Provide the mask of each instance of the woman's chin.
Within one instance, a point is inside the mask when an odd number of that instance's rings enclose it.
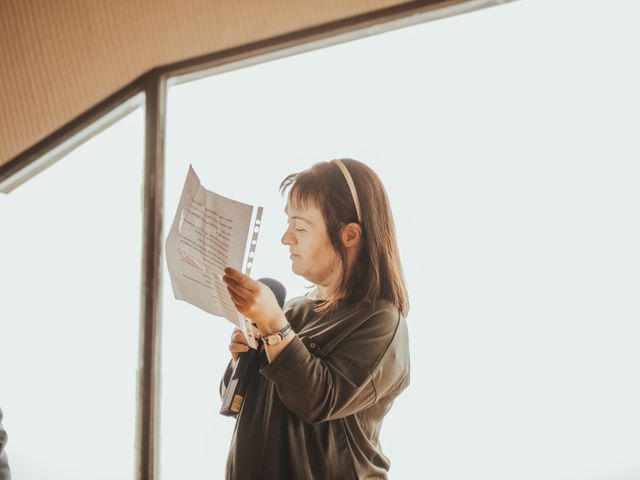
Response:
[[[294,262],[291,267],[293,273],[304,278],[308,281],[310,280],[307,277],[307,272]]]

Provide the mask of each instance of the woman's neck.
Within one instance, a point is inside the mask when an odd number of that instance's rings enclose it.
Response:
[[[316,285],[315,291],[313,292],[312,296],[314,300],[329,300],[331,297],[331,290],[328,286]]]
[[[327,300],[331,299],[341,280],[341,268],[335,268],[322,284],[315,284],[315,290],[309,297],[315,300]],[[353,246],[347,250],[347,271],[351,271],[355,262],[355,260],[359,252],[359,246]]]

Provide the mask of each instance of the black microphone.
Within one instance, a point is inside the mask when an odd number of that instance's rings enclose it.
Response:
[[[222,406],[220,412],[222,415],[229,416],[237,415],[242,407],[245,398],[248,385],[256,368],[260,353],[263,348],[262,342],[260,341],[257,349],[249,348],[248,351],[240,353],[237,360],[235,369],[230,379],[224,394]],[[286,296],[286,290],[282,283],[277,280],[270,278],[262,278],[257,280],[271,289],[281,309],[284,305]]]

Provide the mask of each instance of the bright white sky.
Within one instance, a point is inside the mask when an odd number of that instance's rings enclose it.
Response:
[[[382,449],[391,460],[390,479],[474,480],[628,480],[640,478],[640,370],[638,289],[640,285],[639,160],[640,68],[637,61],[639,3],[632,0],[523,0],[496,8],[416,26],[180,85],[169,90],[165,208],[165,226],[170,225],[190,162],[208,189],[266,209],[252,275],[280,278],[291,296],[302,293],[307,282],[292,275],[286,248],[278,243],[286,222],[277,188],[284,175],[332,158],[353,157],[371,165],[385,182],[392,203],[412,305],[408,321],[411,337],[412,385],[397,401],[382,427]],[[16,478],[89,478],[131,478],[139,303],[140,189],[142,158],[142,114],[137,111],[0,201],[1,235],[0,391]],[[227,361],[231,325],[174,299],[167,276],[163,277],[161,478],[221,479],[234,421],[219,415],[218,383]],[[111,464],[100,477],[90,467],[107,458]]]

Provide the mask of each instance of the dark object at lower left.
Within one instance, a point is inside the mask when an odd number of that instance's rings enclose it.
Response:
[[[250,348],[248,352],[243,352],[239,355],[235,370],[228,384],[224,394],[220,414],[227,416],[234,416],[238,414],[242,407],[249,382],[251,381],[252,375],[257,369],[256,364],[259,361],[260,353],[263,347],[261,341],[256,349]]]

